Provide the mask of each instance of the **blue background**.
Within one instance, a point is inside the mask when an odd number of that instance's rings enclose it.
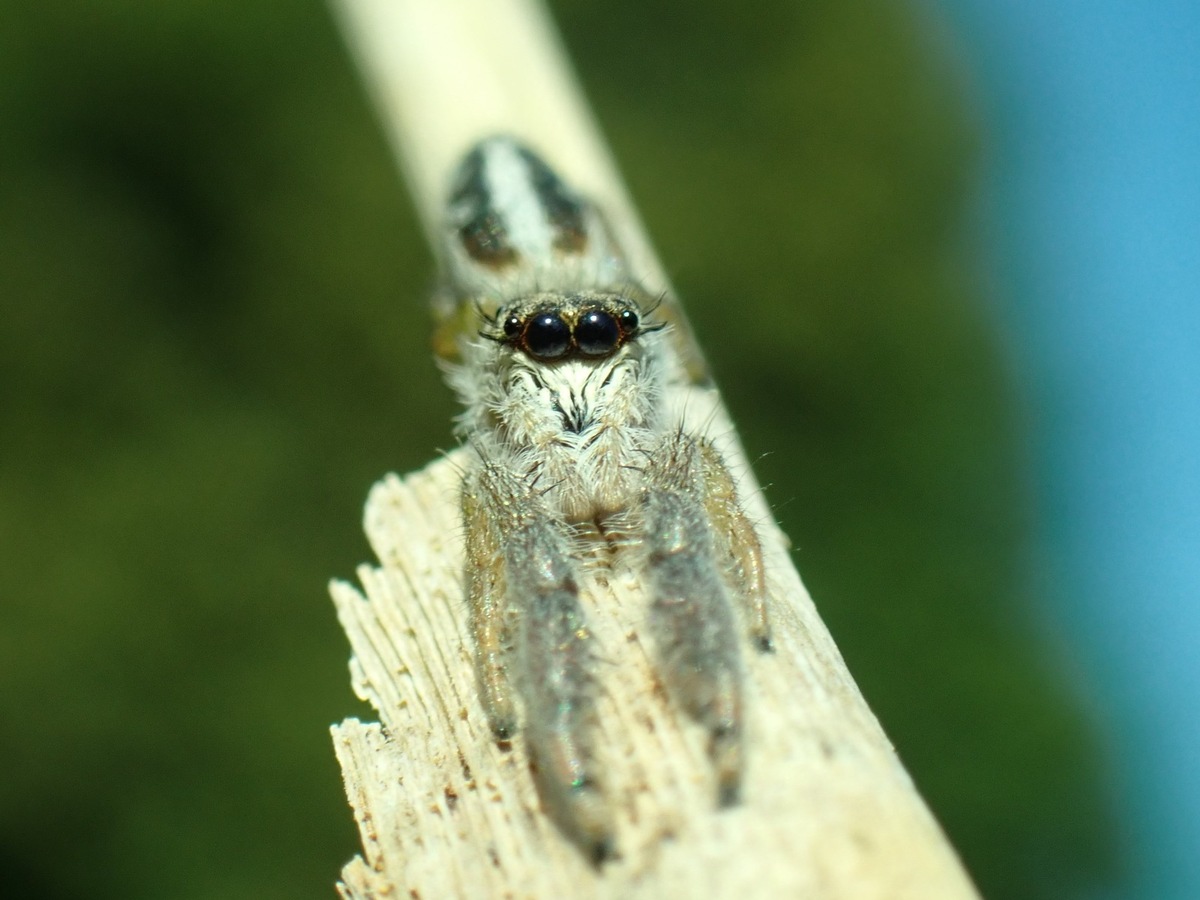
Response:
[[[1050,617],[1075,647],[1093,699],[1108,720],[1128,837],[1137,849],[1130,897],[1200,897],[1200,260],[1200,5],[1182,0],[1148,3],[1014,0],[1004,3],[946,0],[939,5],[956,33],[963,62],[971,69],[989,137],[982,229],[997,278],[994,295],[1032,412],[1038,486],[1042,579],[1057,607]]]

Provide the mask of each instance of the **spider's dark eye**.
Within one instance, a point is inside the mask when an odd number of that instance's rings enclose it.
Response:
[[[529,321],[524,334],[525,347],[530,355],[542,359],[555,359],[564,356],[570,348],[571,333],[567,325],[557,313],[546,312],[537,314]]]
[[[602,310],[588,310],[581,315],[574,329],[574,337],[579,350],[583,355],[596,357],[610,354],[619,344],[621,335],[619,326],[611,314]]]
[[[631,309],[625,309],[620,312],[618,318],[621,330],[625,335],[629,335],[637,330],[639,323],[639,318],[636,312]]]
[[[522,320],[515,314],[507,317],[504,322],[503,327],[503,331],[506,337],[511,339],[516,338],[520,334],[522,326]]]

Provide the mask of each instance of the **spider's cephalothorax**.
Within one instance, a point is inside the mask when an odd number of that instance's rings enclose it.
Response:
[[[741,507],[734,482],[720,453],[702,431],[693,431],[671,400],[688,378],[665,321],[656,317],[657,301],[635,284],[599,212],[567,187],[540,158],[510,137],[481,141],[465,158],[450,195],[443,257],[448,283],[439,296],[439,314],[457,333],[448,364],[450,381],[464,406],[458,427],[473,453],[462,496],[466,549],[466,587],[482,706],[494,735],[506,741],[520,727],[547,807],[562,830],[599,862],[611,852],[614,838],[595,741],[595,675],[588,631],[579,596],[584,564],[578,556],[578,526],[616,523],[630,538],[619,552],[634,552],[651,600],[649,621],[664,678],[681,705],[708,730],[721,803],[736,800],[743,770],[741,664],[734,607],[743,608],[752,640],[760,650],[770,647],[760,540]]]

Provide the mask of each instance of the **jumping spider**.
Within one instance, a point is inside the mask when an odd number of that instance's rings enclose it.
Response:
[[[581,525],[616,525],[632,536],[651,600],[649,620],[662,674],[677,702],[708,731],[721,805],[736,802],[743,770],[741,662],[733,605],[743,607],[752,641],[759,650],[770,650],[761,544],[738,499],[734,480],[716,446],[667,401],[672,392],[693,380],[668,313],[636,283],[599,211],[572,191],[539,157],[514,139],[496,136],[476,144],[460,164],[449,199],[442,252],[445,286],[437,297],[448,380],[465,407],[457,422],[471,458],[461,494],[466,550],[466,590],[481,704],[495,738],[505,742],[521,729],[546,807],[561,829],[598,863],[613,852],[613,830],[593,737],[596,680],[580,590],[582,567],[574,536]]]

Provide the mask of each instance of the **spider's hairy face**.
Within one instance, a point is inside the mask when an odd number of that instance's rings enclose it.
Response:
[[[507,457],[515,467],[537,477],[567,519],[584,520],[627,507],[636,489],[636,476],[645,462],[645,453],[659,427],[663,375],[660,325],[646,324],[640,303],[624,293],[601,291],[569,292],[541,292],[519,299],[500,311],[464,350],[462,365],[451,378],[467,408],[459,424],[488,458]]]

